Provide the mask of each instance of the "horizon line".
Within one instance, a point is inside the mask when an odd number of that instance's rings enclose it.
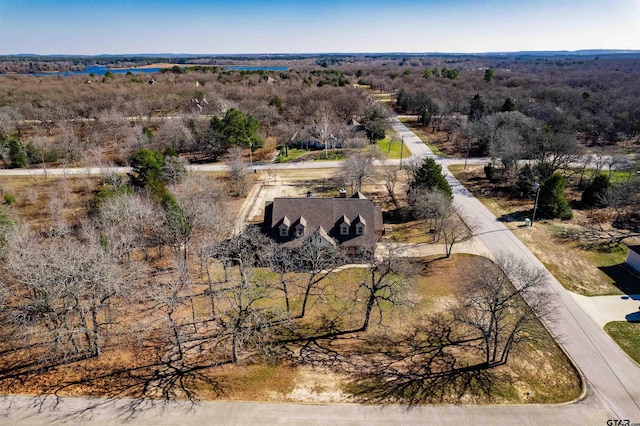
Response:
[[[601,52],[607,54],[619,54],[640,53],[640,49],[595,49],[561,50],[530,50],[508,51],[461,52],[430,51],[418,52],[399,51],[377,52],[292,52],[232,53],[188,53],[184,52],[180,53],[165,52],[159,53],[106,53],[94,54],[72,53],[52,53],[48,54],[30,53],[0,53],[0,56],[25,56],[58,57],[91,57],[110,56],[125,57],[148,56],[172,56],[176,57],[185,56],[203,56],[207,57],[224,56],[294,56],[298,55],[305,56],[334,55],[448,55],[459,56],[524,54],[548,53],[567,54],[593,54],[597,52]]]

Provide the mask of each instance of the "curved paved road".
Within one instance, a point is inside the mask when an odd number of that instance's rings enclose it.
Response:
[[[0,398],[0,423],[15,425],[46,425],[54,423],[63,423],[101,425],[128,424],[155,425],[282,425],[415,425],[438,424],[473,425],[528,425],[604,425],[611,416],[597,401],[584,402],[577,404],[548,406],[542,405],[493,406],[487,405],[439,405],[410,407],[394,405],[379,406],[350,404],[315,405],[291,404],[227,402],[205,402],[194,404],[146,400],[74,398],[48,399],[40,406],[32,397],[21,396]]]
[[[632,422],[640,422],[640,369],[581,308],[571,296],[519,239],[447,171],[447,179],[454,191],[454,206],[463,219],[469,219],[473,226],[474,232],[496,257],[507,253],[535,267],[545,271],[548,284],[544,290],[556,307],[556,316],[553,322],[545,322],[547,326],[579,368],[587,381],[587,397],[601,399],[609,410],[619,419],[628,419]],[[423,157],[430,156],[436,158],[426,145],[418,143],[419,139],[405,126],[397,120],[393,127],[404,139],[414,154]]]

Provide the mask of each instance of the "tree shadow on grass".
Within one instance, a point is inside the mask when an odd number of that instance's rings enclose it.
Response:
[[[53,384],[33,399],[29,406],[36,409],[40,412],[45,410],[59,421],[70,422],[87,422],[106,409],[120,420],[132,420],[142,413],[156,407],[189,410],[193,409],[198,401],[196,390],[206,387],[218,395],[224,394],[221,384],[205,371],[220,364],[191,365],[177,365],[173,363],[159,363],[136,368],[118,370],[107,374],[84,377],[78,380],[66,381]],[[109,385],[108,396],[90,400],[89,404],[70,410],[61,405],[66,399],[62,394],[73,393],[73,387],[86,385],[99,386],[103,383]]]
[[[507,223],[516,222],[524,222],[526,218],[531,219],[533,211],[529,209],[530,210],[517,211],[501,215],[501,216],[497,218],[498,221]]]
[[[479,397],[484,400],[492,400],[497,385],[502,386],[510,380],[487,363],[470,363],[460,360],[456,353],[466,345],[439,340],[443,336],[436,336],[417,344],[411,343],[403,350],[398,347],[403,344],[385,347],[380,345],[380,341],[376,342],[376,353],[366,353],[366,348],[360,356],[352,354],[351,359],[357,360],[351,364],[350,382],[344,388],[362,402],[372,403],[399,403],[406,404],[410,407],[417,404],[432,403],[458,403],[468,396]],[[369,345],[365,341],[364,348]]]
[[[151,408],[170,406],[185,409],[193,408],[198,400],[198,392],[204,389],[218,396],[224,395],[223,387],[212,373],[212,369],[230,363],[230,361],[213,360],[202,353],[192,361],[164,356],[159,352],[157,360],[134,367],[124,367],[105,372],[67,363],[43,367],[38,370],[28,368],[0,376],[0,380],[18,381],[24,383],[33,379],[35,375],[51,374],[52,379],[44,379],[38,395],[28,398],[22,396],[20,404],[3,402],[4,410],[0,415],[10,419],[22,415],[17,406],[21,405],[25,408],[22,420],[28,422],[30,413],[44,413],[57,421],[70,422],[90,422],[96,416],[102,416],[108,412],[110,422],[114,416],[121,420],[131,420]],[[94,395],[100,398],[88,399],[80,404],[68,395],[77,395],[80,388],[83,395]],[[64,374],[64,370],[55,372],[60,368],[80,368],[81,375],[71,378]]]

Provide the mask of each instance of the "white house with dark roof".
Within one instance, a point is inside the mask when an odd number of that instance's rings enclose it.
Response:
[[[267,204],[265,208],[265,230],[272,238],[286,247],[295,247],[301,244],[303,238],[315,233],[323,240],[334,246],[355,251],[362,249],[374,249],[379,239],[382,235],[383,226],[382,213],[379,206],[359,192],[347,199],[345,191],[341,191],[339,198],[316,198],[312,197],[298,198],[277,198]]]
[[[636,245],[634,246],[628,246],[629,250],[626,258],[625,263],[635,270],[636,272],[640,274],[640,245]]]

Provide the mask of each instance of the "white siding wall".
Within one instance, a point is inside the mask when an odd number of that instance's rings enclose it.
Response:
[[[632,250],[629,250],[625,263],[626,263],[634,269],[639,273],[640,273],[640,254],[637,253]]]

